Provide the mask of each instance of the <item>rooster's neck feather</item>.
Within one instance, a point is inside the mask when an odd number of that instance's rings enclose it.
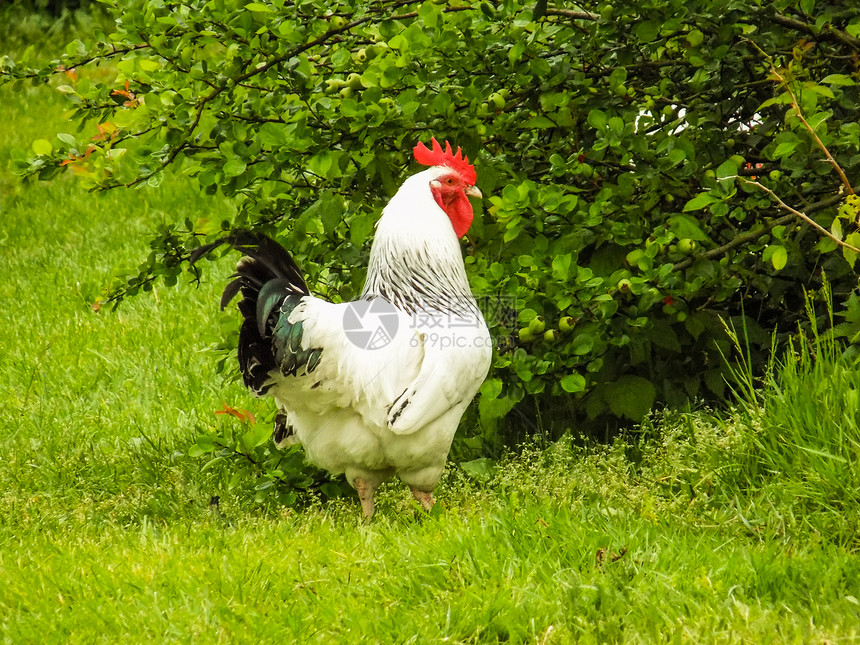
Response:
[[[468,283],[459,242],[448,217],[435,201],[430,190],[430,183],[440,169],[433,168],[409,177],[386,207],[378,223],[362,298],[382,297],[411,314],[419,310],[452,312],[463,315],[476,314],[477,308]]]

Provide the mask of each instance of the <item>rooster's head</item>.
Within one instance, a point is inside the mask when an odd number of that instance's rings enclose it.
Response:
[[[414,157],[418,163],[432,167],[439,171],[432,174],[430,185],[431,192],[436,202],[449,218],[457,236],[462,237],[468,231],[473,219],[473,211],[468,196],[481,198],[482,194],[475,184],[477,178],[475,168],[462,153],[459,146],[455,154],[447,140],[444,148],[432,137],[430,150],[421,141],[414,147]]]

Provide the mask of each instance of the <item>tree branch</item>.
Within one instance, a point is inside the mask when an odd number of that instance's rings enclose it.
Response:
[[[546,9],[546,15],[555,15],[580,20],[585,20],[596,21],[600,19],[600,15],[595,13],[586,11],[562,9],[551,7]]]
[[[777,226],[788,224],[796,218],[796,214],[792,213],[775,220],[761,228],[752,230],[737,236],[727,243],[721,246],[674,264],[674,270],[679,271],[691,267],[698,259],[712,259],[720,257],[729,251],[753,241],[765,235]],[[841,194],[811,205],[805,209],[807,214],[819,211],[837,204],[843,200]]]
[[[753,185],[766,193],[779,204],[780,207],[805,221],[817,230],[841,246],[848,248],[856,253],[860,253],[860,249],[844,242],[816,222],[805,213],[792,207],[787,204],[773,191],[759,182],[750,180],[740,176],[736,177],[747,184]],[[843,198],[839,195],[839,202]]]
[[[62,59],[51,61],[49,65],[51,76],[84,66],[95,61],[107,59],[119,55],[123,55],[135,51],[151,48],[150,44],[146,43],[121,49],[114,48],[112,51],[95,55],[66,64],[62,64]],[[29,71],[19,75],[15,75],[6,72],[0,73],[0,85],[11,81],[27,79],[40,78],[42,74],[31,67]]]
[[[775,13],[769,18],[781,26],[800,31],[802,31],[815,37],[822,36],[837,40],[856,49],[860,49],[860,39],[854,37],[830,25],[825,25],[820,31],[816,31],[814,26],[797,19],[779,13]]]

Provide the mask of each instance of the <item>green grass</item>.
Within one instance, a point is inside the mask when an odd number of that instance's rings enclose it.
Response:
[[[213,415],[224,403],[260,411],[267,408],[216,372],[214,346],[225,319],[216,307],[232,258],[215,265],[200,289],[187,284],[130,299],[116,312],[91,310],[93,296],[121,266],[134,266],[148,253],[146,233],[160,222],[228,208],[172,180],[158,189],[90,194],[66,177],[49,184],[20,184],[0,170],[0,267],[0,419],[4,449],[0,465],[0,637],[5,642],[385,642],[860,643],[860,557],[858,371],[850,362],[814,344],[803,362],[786,360],[738,410],[720,419],[705,413],[656,415],[643,429],[643,440],[582,448],[567,440],[546,448],[526,447],[500,462],[489,482],[477,483],[452,465],[437,491],[442,511],[425,517],[395,483],[382,488],[376,520],[362,527],[357,501],[349,498],[296,509],[254,502],[254,481],[233,481],[228,464],[203,471],[204,461],[184,452],[202,430],[230,421]],[[0,155],[64,127],[61,98],[48,88],[0,89]]]

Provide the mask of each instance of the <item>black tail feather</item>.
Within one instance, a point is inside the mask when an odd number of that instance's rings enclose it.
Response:
[[[238,358],[245,385],[260,396],[270,388],[269,373],[278,367],[272,335],[280,305],[288,297],[309,295],[309,290],[300,270],[291,256],[281,245],[264,235],[245,230],[239,230],[212,243],[200,247],[191,254],[190,260],[192,264],[211,251],[226,243],[246,255],[239,262],[232,281],[225,288],[220,303],[223,310],[239,293],[243,294],[238,307],[244,319],[239,338]],[[265,291],[264,302],[258,302],[261,290]],[[266,319],[258,320],[258,314]]]

